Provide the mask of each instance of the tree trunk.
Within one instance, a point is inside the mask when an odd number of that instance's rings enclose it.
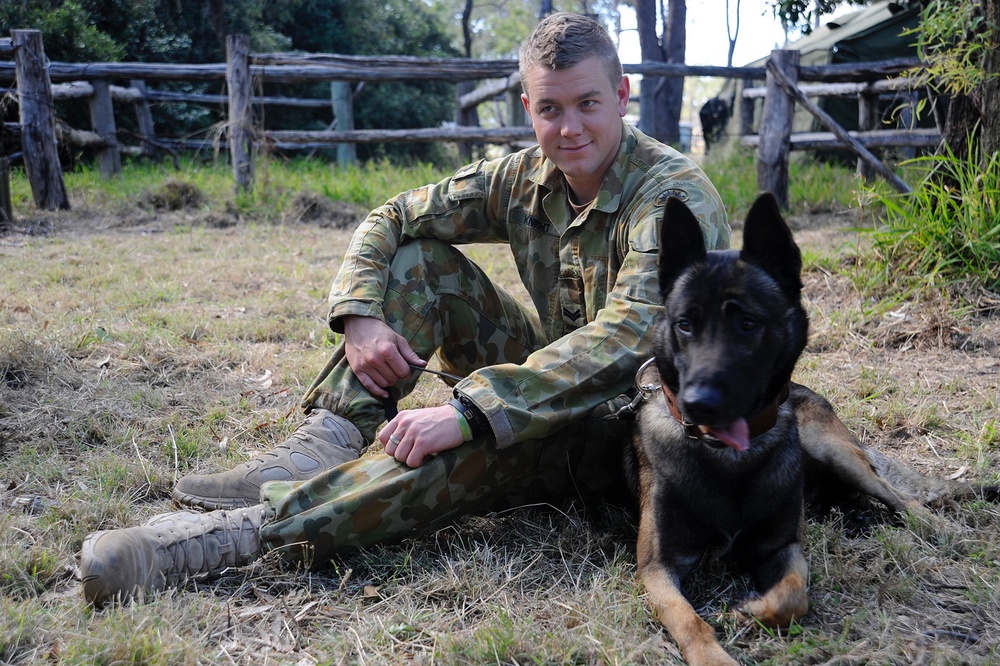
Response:
[[[664,79],[644,75],[640,87],[640,110],[639,127],[641,131],[655,138],[663,138],[666,124],[664,113],[665,105],[658,92]],[[635,0],[635,7],[642,62],[666,62],[666,54],[662,47],[656,28],[657,22],[656,0]]]
[[[986,81],[968,96],[956,96],[951,99],[946,117],[942,140],[959,159],[966,159],[971,150],[978,149],[981,161],[1000,149],[1000,114],[996,113],[1000,101],[1000,49],[986,49],[983,65],[986,75]],[[981,37],[984,43],[996,43],[1000,36],[1000,0],[980,0],[983,15],[986,19]]]
[[[683,64],[685,60],[686,38],[686,0],[669,0],[663,37],[656,33],[657,17],[657,0],[634,0],[642,61]],[[678,143],[680,139],[679,122],[683,99],[684,78],[680,77],[652,77],[647,75],[643,77],[640,89],[640,129],[647,134],[666,143]]]
[[[220,46],[224,49],[226,48],[226,41],[230,31],[226,13],[226,4],[224,0],[208,0],[207,5],[207,10],[211,26]]]
[[[665,47],[667,63],[684,64],[686,48],[686,0],[670,0],[665,31]],[[663,101],[665,105],[665,124],[662,141],[676,145],[680,143],[680,117],[683,103],[684,77],[673,77],[662,80],[664,84]]]
[[[1000,150],[1000,113],[996,113],[1000,106],[1000,58],[1000,49],[992,48],[987,50],[985,65],[987,76],[981,95],[981,109],[990,111],[982,115],[981,154],[984,158]],[[986,21],[990,31],[989,39],[986,43],[996,44],[1000,38],[1000,0],[984,0]]]

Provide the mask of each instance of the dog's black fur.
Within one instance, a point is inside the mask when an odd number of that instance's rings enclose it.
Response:
[[[650,394],[638,410],[625,470],[639,506],[638,571],[659,620],[670,631],[690,664],[735,664],[681,593],[681,581],[707,552],[724,553],[753,575],[761,595],[744,602],[739,611],[768,626],[784,626],[806,613],[808,569],[802,550],[803,498],[818,488],[835,488],[841,497],[860,495],[875,498],[898,515],[909,514],[933,528],[937,518],[926,508],[974,497],[998,501],[1000,489],[922,475],[893,459],[861,444],[837,416],[830,403],[806,387],[788,381],[805,344],[809,325],[801,303],[801,256],[772,196],[764,193],[752,206],[744,226],[743,250],[707,252],[698,220],[680,200],[668,199],[661,228],[659,279],[665,310],[654,329],[654,365],[642,371],[639,382]]]
[[[677,641],[689,663],[730,663],[711,630],[697,615],[680,592],[681,580],[708,551],[722,551],[753,574],[762,596],[743,605],[745,611],[767,625],[786,625],[806,612],[805,584],[808,574],[800,543],[803,495],[802,460],[795,415],[789,403],[774,407],[786,395],[791,373],[807,339],[807,317],[800,300],[801,256],[772,196],[763,194],[751,208],[744,227],[744,248],[740,251],[706,252],[700,225],[685,204],[673,198],[667,202],[661,232],[659,279],[665,310],[654,331],[655,368],[646,369],[642,383],[662,386],[674,394],[684,425],[672,414],[663,395],[645,400],[634,425],[632,454],[626,466],[640,506],[640,524],[637,550],[639,573],[659,618]],[[771,410],[774,426],[755,434],[754,421]]]

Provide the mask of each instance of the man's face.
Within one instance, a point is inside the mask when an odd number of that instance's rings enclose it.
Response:
[[[585,203],[595,198],[605,175],[615,157],[621,138],[621,119],[625,113],[630,91],[627,77],[623,77],[617,86],[612,85],[600,60],[595,55],[567,69],[553,70],[534,64],[529,73],[527,93],[522,95],[522,102],[531,119],[536,138],[543,152],[564,174],[578,203]]]

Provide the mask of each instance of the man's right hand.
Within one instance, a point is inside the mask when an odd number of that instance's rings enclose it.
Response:
[[[380,398],[388,398],[387,389],[411,374],[410,364],[422,367],[427,364],[410,347],[406,340],[378,318],[360,316],[349,316],[344,318],[345,349],[348,362],[353,372],[370,393]]]

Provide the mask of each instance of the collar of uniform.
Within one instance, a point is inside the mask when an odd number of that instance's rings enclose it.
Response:
[[[621,197],[622,185],[627,177],[631,155],[634,151],[638,141],[633,129],[622,120],[622,135],[617,154],[605,178],[593,208],[605,212],[612,212],[618,209]],[[540,148],[536,146],[531,151],[530,158],[539,158],[533,173],[528,176],[529,180],[550,190],[565,193],[565,180],[563,175],[552,161],[543,155]]]

